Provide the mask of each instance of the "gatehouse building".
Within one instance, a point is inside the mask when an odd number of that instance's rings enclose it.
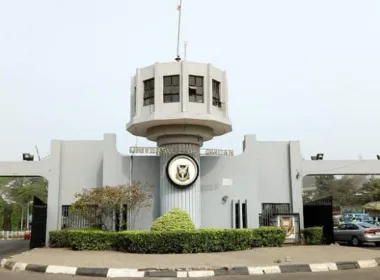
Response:
[[[259,141],[254,134],[242,136],[242,150],[236,154],[229,150],[203,149],[203,143],[232,132],[234,127],[229,117],[227,73],[207,63],[199,63],[183,60],[174,62],[158,63],[137,70],[131,79],[130,100],[130,118],[125,127],[131,137],[140,136],[156,142],[157,147],[131,147],[129,155],[118,153],[116,146],[116,134],[105,134],[101,140],[80,141],[51,140],[51,157],[40,161],[0,162],[0,176],[42,176],[48,180],[47,224],[46,231],[61,229],[67,219],[67,209],[73,202],[75,194],[83,189],[111,185],[125,184],[131,181],[140,181],[151,195],[153,202],[151,207],[140,211],[133,225],[132,229],[148,229],[155,219],[173,208],[181,208],[189,213],[197,228],[213,227],[232,228],[258,227],[268,222],[264,218],[269,216],[271,224],[278,225],[274,214],[292,217],[292,222],[302,228],[304,224],[303,217],[302,186],[303,178],[308,175],[333,174],[380,174],[380,160],[323,160],[323,154],[313,155],[312,159],[302,159],[299,141]]]

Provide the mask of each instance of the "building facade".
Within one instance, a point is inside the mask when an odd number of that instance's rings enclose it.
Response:
[[[61,229],[64,223],[66,207],[73,203],[74,194],[84,188],[91,188],[109,185],[125,184],[131,181],[140,181],[152,195],[153,202],[151,207],[140,211],[133,225],[133,229],[148,229],[156,218],[173,208],[181,208],[188,211],[198,228],[211,227],[225,228],[258,227],[260,223],[260,215],[268,205],[281,205],[284,212],[299,214],[299,224],[303,227],[302,181],[306,175],[335,174],[380,174],[380,160],[306,160],[301,157],[299,141],[258,141],[255,135],[246,135],[243,140],[242,152],[235,155],[202,155],[203,143],[213,138],[230,132],[233,128],[228,116],[228,90],[226,73],[208,64],[183,61],[158,64],[137,70],[136,74],[131,81],[131,116],[126,128],[131,134],[144,137],[156,142],[160,150],[159,155],[141,155],[136,148],[132,154],[124,155],[117,151],[116,136],[112,134],[105,134],[103,139],[91,141],[72,141],[52,140],[50,158],[36,162],[0,162],[0,176],[43,176],[49,181],[47,231]]]

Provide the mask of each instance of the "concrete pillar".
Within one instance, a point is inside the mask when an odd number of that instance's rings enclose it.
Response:
[[[201,203],[200,180],[199,172],[200,152],[200,145],[193,143],[181,144],[183,143],[168,143],[164,141],[159,147],[164,148],[166,152],[161,152],[160,163],[160,214],[162,215],[174,208],[179,208],[188,212],[197,228],[200,228],[201,224]],[[167,176],[167,167],[170,160],[175,156],[180,154],[188,155],[197,162],[198,174],[197,178],[192,185],[183,187],[174,185]],[[190,174],[190,181],[195,174]]]

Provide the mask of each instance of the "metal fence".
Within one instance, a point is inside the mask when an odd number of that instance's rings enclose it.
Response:
[[[263,203],[262,206],[262,213],[259,214],[259,226],[275,226],[273,223],[273,217],[277,214],[282,213],[280,214],[290,213],[290,204],[288,203]]]
[[[101,223],[101,222],[97,215],[97,206],[89,206],[94,209],[92,210],[94,211],[87,211],[90,213],[86,213],[86,218],[77,211],[71,211],[71,206],[69,205],[63,205],[62,208],[62,214],[61,227],[62,229],[67,228],[80,228],[95,227],[99,227]]]

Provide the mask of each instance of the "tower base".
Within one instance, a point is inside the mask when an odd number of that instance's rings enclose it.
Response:
[[[160,214],[162,215],[174,208],[179,208],[188,212],[197,229],[201,226],[201,198],[199,173],[200,151],[200,145],[192,143],[185,144],[175,143],[167,143],[170,141],[163,141],[159,148],[165,148],[165,152],[162,153],[160,159]],[[170,174],[176,177],[177,168],[171,160],[177,160],[174,157],[181,154],[190,156],[190,158],[196,161],[197,172],[193,166],[187,166],[183,165],[183,168],[188,168],[187,171],[190,172],[189,176],[189,180],[195,179],[192,185],[186,186],[177,185],[170,180]],[[185,173],[181,173],[178,178],[186,180],[187,178]],[[168,172],[168,163],[170,167]],[[192,173],[199,172],[196,174]]]

